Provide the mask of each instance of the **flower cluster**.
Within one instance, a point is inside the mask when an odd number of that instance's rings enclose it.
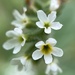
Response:
[[[45,64],[47,65],[46,74],[49,75],[49,73],[53,72],[52,73],[53,75],[57,75],[58,70],[60,73],[61,71],[61,70],[54,60],[55,57],[62,57],[63,55],[63,51],[62,49],[55,46],[57,42],[54,38],[50,37],[51,32],[52,34],[52,29],[54,30],[58,30],[62,28],[63,25],[59,22],[57,22],[55,21],[57,12],[55,10],[59,8],[60,4],[59,6],[58,0],[51,0],[50,5],[51,14],[50,12],[48,15],[48,17],[43,10],[38,10],[35,12],[33,12],[37,14],[37,17],[36,18],[38,18],[39,20],[38,22],[37,19],[35,19],[36,21],[36,22],[31,19],[34,18],[34,17],[31,18],[31,16],[25,13],[27,12],[29,13],[25,7],[23,8],[23,12],[22,16],[17,10],[14,10],[13,15],[15,18],[15,20],[10,23],[15,26],[14,30],[10,30],[6,32],[6,36],[10,38],[10,39],[6,41],[3,45],[3,48],[7,49],[5,50],[9,50],[13,48],[14,48],[13,50],[13,54],[15,54],[19,53],[22,47],[24,46],[28,49],[26,51],[25,49],[24,55],[17,58],[13,58],[11,61],[11,62],[13,65],[17,65],[18,66],[18,70],[26,69],[24,70],[26,70],[32,67],[32,61],[35,62],[35,61],[40,59],[43,58],[44,58]],[[34,24],[36,25],[33,25]]]

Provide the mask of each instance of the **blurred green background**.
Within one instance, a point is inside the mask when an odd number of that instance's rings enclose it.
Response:
[[[59,31],[55,31],[57,32],[54,31],[54,37],[58,41],[57,46],[63,49],[64,51],[64,56],[62,58],[58,58],[60,62],[60,65],[63,70],[63,73],[58,75],[75,75],[75,0],[69,0],[65,5],[62,10],[59,17],[56,19],[59,21],[63,24],[63,28]],[[6,35],[5,37],[5,32],[9,30],[14,28],[11,24],[11,22],[14,18],[12,14],[13,10],[16,9],[20,11],[21,13],[22,9],[23,5],[24,7],[24,0],[0,0],[0,75],[8,75],[4,73],[6,72],[6,70],[9,66],[10,65],[10,61],[13,57],[12,50],[8,51],[7,51],[2,48],[2,45],[7,39]]]

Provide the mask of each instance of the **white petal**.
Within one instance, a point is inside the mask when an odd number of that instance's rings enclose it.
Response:
[[[21,45],[19,45],[15,47],[13,51],[13,54],[17,54],[21,49]]]
[[[27,10],[27,8],[25,7],[23,7],[23,11],[26,12]]]
[[[38,10],[37,13],[37,15],[39,19],[42,23],[47,21],[47,17],[45,13],[41,10]]]
[[[51,69],[51,66],[49,65],[48,64],[45,72],[46,75],[48,75]]]
[[[50,64],[52,61],[52,55],[50,54],[46,55],[44,55],[44,59],[46,64]]]
[[[58,70],[61,74],[62,73],[62,69],[58,66]]]
[[[45,42],[48,43],[53,46],[58,42],[53,38],[50,38]]]
[[[14,65],[18,65],[20,63],[20,59],[18,58],[14,58],[11,60],[11,64]]]
[[[23,13],[22,16],[22,20],[27,20],[27,17],[25,13]]]
[[[17,57],[19,58],[14,58],[11,60],[11,64],[14,65],[18,65],[18,69],[20,72],[23,68],[23,66],[21,62],[21,57]]]
[[[21,60],[20,58],[22,65],[25,65],[26,59],[24,56],[22,58],[21,56]]]
[[[37,50],[33,52],[32,57],[34,60],[38,60],[38,59],[42,58],[43,55],[40,50]]]
[[[57,30],[61,29],[63,25],[58,22],[53,22],[51,26],[52,29]]]
[[[52,63],[51,66],[52,71],[56,72],[60,71],[58,72],[62,73],[62,69],[55,63]]]
[[[19,28],[22,29],[25,27],[21,22],[17,21],[15,21],[15,20],[11,22],[12,26],[13,24],[14,26]]]
[[[22,17],[20,13],[16,10],[14,10],[13,14],[16,20],[20,21]]]
[[[21,46],[25,46],[24,45],[26,41],[25,37],[23,36],[22,35],[23,43],[22,41]]]
[[[22,71],[22,70],[24,66],[21,64],[19,64],[18,67],[18,71]]]
[[[51,66],[51,70],[55,72],[58,71],[58,67],[56,63],[52,63]]]
[[[48,15],[48,19],[51,23],[52,22],[56,19],[56,11],[52,11],[51,14]]]
[[[37,48],[41,48],[41,46],[45,44],[43,41],[40,41],[35,44],[35,45]]]
[[[16,33],[12,30],[10,30],[6,32],[6,36],[9,37],[15,37],[16,35]]]
[[[51,28],[49,27],[47,28],[45,28],[44,31],[45,33],[50,34],[51,32]]]
[[[36,25],[40,28],[44,28],[44,25],[39,21],[35,23],[37,24]]]
[[[19,42],[15,39],[11,39],[7,41],[3,44],[3,48],[5,48],[7,50],[14,48],[18,43]]]
[[[51,53],[55,56],[59,57],[63,56],[63,50],[57,47],[53,47],[53,52]]]
[[[15,28],[14,31],[18,34],[22,34],[22,30],[19,28]]]

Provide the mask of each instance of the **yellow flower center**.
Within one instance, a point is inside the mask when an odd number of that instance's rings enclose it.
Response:
[[[28,20],[24,19],[23,18],[22,23],[26,24],[24,23],[27,23],[27,21]]]
[[[48,54],[52,52],[52,46],[50,44],[46,44],[42,46],[41,49],[42,53],[44,54]]]
[[[20,38],[18,38],[20,42],[23,42],[24,40],[25,39],[21,36],[18,37]]]
[[[45,22],[44,25],[47,29],[50,25],[50,23],[49,22]]]

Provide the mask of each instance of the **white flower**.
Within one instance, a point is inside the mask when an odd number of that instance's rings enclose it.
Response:
[[[18,67],[18,69],[19,71],[23,69],[26,65],[27,57],[21,56],[23,57],[13,58],[11,61],[12,66],[13,65],[17,65]]]
[[[25,13],[27,10],[26,8],[23,8],[23,12],[24,11],[22,15],[16,10],[14,10],[13,15],[14,16],[16,20],[14,20],[11,24],[15,26],[16,27],[23,29],[26,25],[28,22],[28,18]]]
[[[60,0],[51,0],[50,3],[50,10],[53,11],[54,11],[58,9],[60,5]]]
[[[14,58],[12,59],[11,62],[12,65],[17,65],[18,66],[18,70],[20,71],[23,70],[27,70],[25,71],[31,70],[32,66],[32,63],[30,59],[26,56],[20,56],[22,57]]]
[[[7,49],[5,50],[9,50],[13,48],[14,48],[13,53],[15,54],[19,52],[22,46],[24,46],[26,39],[23,34],[21,29],[17,28],[13,29],[15,30],[10,30],[6,32],[6,36],[9,37],[11,37],[11,39],[6,41],[3,45],[3,48]]]
[[[48,18],[47,16],[42,10],[38,10],[40,11],[37,11],[37,15],[40,21],[36,22],[36,25],[40,28],[44,28],[44,32],[48,34],[51,33],[51,28],[55,30],[58,30],[62,28],[62,24],[61,24],[58,22],[54,22],[54,21],[56,18],[56,12],[54,11],[50,12],[52,13],[48,15]]]
[[[62,69],[58,66],[56,62],[55,61],[53,62],[52,63],[47,65],[46,72],[45,71],[46,75],[51,75],[49,74],[56,75],[57,75],[58,72],[62,73]]]
[[[60,57],[64,54],[63,53],[62,49],[58,48],[59,47],[54,47],[57,42],[55,39],[51,38],[48,39],[48,41],[47,39],[45,44],[43,41],[40,41],[34,45],[38,48],[38,49],[33,52],[32,57],[34,60],[38,60],[38,59],[42,58],[43,54],[44,55],[44,59],[46,64],[48,64],[52,62],[52,54],[55,56]]]

